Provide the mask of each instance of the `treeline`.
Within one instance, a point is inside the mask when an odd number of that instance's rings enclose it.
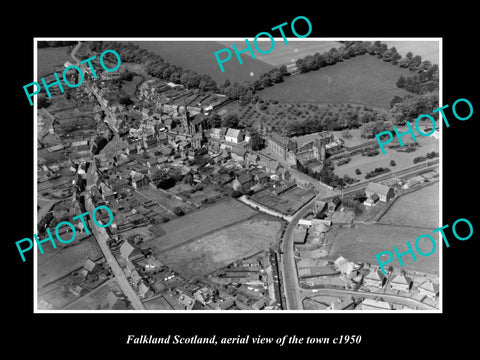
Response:
[[[39,41],[37,42],[37,46],[38,48],[55,47],[60,47],[74,45],[78,43],[77,41]]]
[[[424,94],[430,92],[435,91],[439,89],[439,72],[438,65],[433,65],[428,61],[424,61],[419,68],[419,73],[413,76],[407,77],[401,76],[396,83],[396,87],[403,88],[408,91],[417,94]],[[425,63],[430,64],[430,66],[424,65]]]
[[[438,120],[438,113],[432,113],[439,105],[439,96],[438,91],[433,91],[425,94],[416,94],[408,95],[402,98],[397,96],[392,100],[391,107],[392,120],[395,125],[401,125],[414,120],[419,116],[423,114],[429,114]]]
[[[260,78],[254,82],[244,81],[241,85],[237,82],[232,83],[227,79],[223,85],[218,87],[215,81],[208,75],[201,75],[191,70],[166,62],[161,56],[132,43],[126,42],[96,41],[98,42],[88,42],[88,48],[92,51],[100,53],[108,49],[114,49],[120,56],[122,61],[138,63],[144,65],[147,73],[151,76],[161,79],[183,85],[190,89],[199,89],[205,92],[216,92],[221,93],[235,100],[251,101],[255,92],[264,88],[283,81],[284,77],[290,75],[285,65],[280,66],[260,75]]]
[[[135,44],[126,42],[97,41],[99,42],[89,42],[88,44],[90,51],[101,52],[108,49],[113,49],[119,54],[122,61],[138,63],[144,65],[147,74],[165,81],[168,81],[183,85],[189,89],[198,89],[205,92],[209,91],[214,92],[218,91],[216,82],[208,75],[201,75],[191,70],[182,68],[182,67],[168,63],[162,57]]]

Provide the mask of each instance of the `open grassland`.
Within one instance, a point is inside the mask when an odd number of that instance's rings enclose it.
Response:
[[[94,237],[90,236],[80,241],[77,232],[77,237],[71,244],[64,244],[56,241],[57,247],[55,250],[48,242],[43,245],[44,254],[40,254],[40,251],[35,246],[33,251],[38,251],[38,288],[41,289],[44,285],[64,276],[77,269],[83,267],[87,259],[96,260],[102,257],[101,251]],[[46,238],[48,234],[44,236],[39,236],[39,239]],[[64,235],[67,240],[69,235]]]
[[[209,233],[231,225],[235,223],[246,219],[255,215],[257,212],[246,205],[236,200],[230,198],[213,205],[163,224],[157,228],[155,236],[151,241],[150,245],[160,252],[172,247],[188,242]]]
[[[346,175],[353,178],[357,178],[361,180],[365,180],[365,174],[379,167],[388,168],[393,172],[405,169],[414,166],[413,160],[415,157],[424,156],[432,151],[439,152],[439,141],[430,136],[426,137],[418,136],[417,141],[421,146],[415,151],[410,153],[397,151],[394,149],[386,148],[386,154],[382,154],[380,149],[378,146],[379,154],[371,157],[359,154],[352,156],[350,162],[341,166],[337,166],[337,161],[333,160],[335,166],[334,171],[338,176],[342,177]],[[398,131],[402,132],[409,129],[405,127],[398,126]],[[394,139],[390,145],[394,145],[398,144],[398,138],[394,136]],[[404,145],[413,142],[411,138],[409,139],[404,138]],[[361,174],[357,175],[355,170],[360,168]],[[391,166],[390,163],[393,159],[395,166]],[[349,130],[353,136],[355,131]],[[360,138],[365,142],[367,139]]]
[[[387,44],[388,48],[395,47],[398,53],[404,57],[406,53],[411,52],[415,55],[421,56],[422,60],[428,60],[435,64],[439,64],[439,41],[414,41],[410,40],[408,41],[383,41],[381,42]]]
[[[257,92],[260,97],[276,99],[283,102],[314,102],[338,104],[345,103],[352,103],[386,108],[390,108],[390,103],[394,96],[406,96],[408,92],[395,86],[400,76],[411,76],[415,74],[408,70],[386,62],[370,55],[363,55],[314,71],[285,78],[284,82]]]
[[[423,234],[431,234],[432,228],[422,228],[377,224],[360,225],[356,228],[343,228],[329,232],[327,236],[334,236],[335,238],[328,257],[333,260],[341,256],[351,261],[358,262],[366,262],[372,264],[378,264],[375,254],[385,251],[391,251],[393,254],[393,246],[397,246],[399,253],[408,250],[406,243],[408,241],[413,245],[417,237]],[[439,250],[438,237],[435,236],[436,250],[432,255],[425,257],[418,255],[415,262],[409,254],[401,258],[407,270],[418,271],[438,275],[439,267]],[[432,246],[428,239],[424,238],[419,243],[420,248],[425,254],[431,251]],[[401,268],[396,255],[389,265],[395,268]],[[386,261],[388,254],[382,260]]]
[[[299,58],[303,58],[308,55],[312,55],[316,53],[323,53],[328,51],[334,47],[338,49],[342,44],[335,41],[327,41],[311,40],[313,41],[297,40],[294,38],[287,38],[288,44],[285,44],[282,38],[275,38],[275,44],[273,50],[267,54],[263,54],[257,51],[253,43],[253,39],[249,41],[254,50],[255,58],[276,67],[285,64],[285,65],[293,63]],[[243,40],[227,40],[218,42],[230,48],[231,48],[234,43],[240,51],[246,48],[246,42]],[[257,42],[259,48],[263,51],[268,51],[271,46],[271,40],[267,37],[260,37]],[[244,54],[251,56],[249,51]]]
[[[196,278],[200,277],[222,268],[239,259],[247,257],[266,249],[279,238],[282,222],[268,215],[260,214],[250,219],[207,235],[189,243],[161,253],[157,256],[159,260],[187,279]]]
[[[432,228],[438,228],[439,224],[439,183],[437,182],[413,192],[400,197],[381,218],[379,222],[399,225],[422,226]]]
[[[225,48],[225,45],[215,41],[182,41],[176,40],[174,41],[131,41],[145,49],[157,54],[170,64],[180,66],[185,69],[189,69],[195,71],[200,74],[205,74],[210,75],[216,82],[219,87],[228,79],[232,82],[236,81],[242,84],[245,80],[252,81],[257,80],[261,74],[273,69],[275,67],[257,59],[252,59],[249,55],[241,54],[243,64],[239,64],[234,52],[231,48],[232,58],[223,64],[225,72],[221,72],[221,70],[214,55],[215,52]],[[222,59],[227,56],[227,53],[218,54]],[[252,71],[253,76],[249,75]]]
[[[73,61],[69,54],[70,47],[66,46],[64,47],[54,47],[42,48],[38,49],[37,57],[38,79],[54,72],[56,67],[63,66],[66,61],[74,62]]]

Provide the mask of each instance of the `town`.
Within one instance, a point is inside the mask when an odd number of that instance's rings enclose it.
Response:
[[[385,110],[359,105],[293,105],[261,95],[278,85],[237,97],[212,85],[210,79],[191,72],[170,72],[170,67],[155,68],[156,57],[147,51],[119,43],[97,42],[74,42],[71,59],[53,70],[60,71],[74,62],[84,73],[83,86],[62,90],[50,87],[51,97],[37,94],[37,212],[39,237],[58,224],[104,205],[114,213],[109,227],[90,226],[91,233],[81,223],[76,224],[77,240],[45,251],[38,261],[36,285],[38,310],[151,310],[164,311],[187,310],[269,311],[282,310],[339,311],[350,310],[439,310],[438,253],[415,262],[405,260],[405,268],[392,260],[382,273],[374,254],[438,226],[438,209],[429,202],[438,199],[439,173],[438,128],[430,136],[401,144],[390,142],[387,166],[374,158],[379,154],[374,137],[380,130],[376,121],[366,120],[362,128],[328,128],[301,133],[299,125],[309,110],[331,117],[336,113],[352,119],[357,109],[362,118],[384,116]],[[358,42],[343,43],[343,57],[349,51],[359,50],[358,61],[385,62],[367,51],[389,51],[380,46]],[[100,67],[98,58],[91,59],[106,49],[115,49],[123,61],[114,73],[107,57]],[[301,61],[287,67],[291,81],[303,75]],[[278,114],[297,120],[290,126],[274,126]],[[95,76],[80,58],[90,58],[100,76]],[[50,81],[57,74],[53,71],[43,77]],[[169,73],[168,80],[151,73]],[[414,212],[411,208],[412,199],[419,199]],[[395,67],[399,71],[416,71],[420,64],[412,70]],[[141,61],[142,55],[149,59],[147,65]],[[358,134],[368,129],[367,138]]]

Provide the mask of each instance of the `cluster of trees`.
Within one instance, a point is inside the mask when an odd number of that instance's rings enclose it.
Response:
[[[179,66],[169,64],[160,56],[140,47],[135,44],[127,42],[103,41],[88,42],[89,50],[100,53],[108,49],[113,49],[119,54],[122,61],[139,63],[144,65],[147,73],[152,76],[167,81],[178,83],[183,85],[190,89],[199,89],[202,91],[217,91],[217,83],[208,75],[200,75],[191,70],[186,70]]]
[[[438,113],[433,114],[432,111],[438,107],[439,99],[438,90],[424,94],[416,95],[408,95],[402,98],[400,102],[395,102],[392,108],[391,107],[392,120],[395,125],[402,125],[415,119],[422,114],[429,114],[438,120]]]
[[[38,48],[54,47],[58,47],[74,45],[78,43],[77,41],[38,41],[37,44]]]
[[[367,123],[362,126],[361,131],[361,137],[364,138],[370,139],[375,137],[375,135],[381,132],[394,129],[393,128],[393,124],[389,121],[381,120],[375,120],[377,121]]]
[[[387,45],[376,40],[373,44],[369,41],[344,41],[342,46],[338,48],[333,48],[328,51],[321,54],[317,52],[313,55],[309,55],[296,61],[297,68],[302,73],[314,71],[326,66],[332,65],[355,56],[367,54],[373,55],[386,61],[395,64],[400,64],[401,55],[397,51],[395,47],[388,49]],[[413,60],[412,62],[412,69],[413,67]]]
[[[329,130],[330,131],[351,129],[355,129],[364,126],[369,123],[373,123],[386,120],[386,115],[379,112],[368,107],[363,107],[363,110],[360,112],[359,108],[349,108],[340,108],[335,113],[327,109],[323,112],[318,113],[314,118],[309,118],[303,121],[287,124],[286,133],[290,136],[298,136],[311,133]],[[352,135],[347,132],[345,132],[346,138]]]
[[[330,186],[337,187],[343,187],[347,183],[351,183],[355,182],[355,179],[351,178],[346,175],[342,178],[334,173],[334,166],[330,159],[326,159],[323,167],[321,171],[319,172],[314,171],[307,165],[302,164],[301,162],[297,162],[297,170],[305,174]]]
[[[380,168],[375,168],[375,169],[369,172],[365,175],[365,178],[368,179],[379,175],[385,173],[390,172],[390,170],[389,168],[385,168],[379,167]]]
[[[431,92],[439,89],[439,70],[438,65],[432,65],[430,61],[426,60],[418,67],[418,74],[408,77],[400,76],[396,83],[396,87],[403,88],[408,91],[417,94],[423,94]]]
[[[425,161],[429,159],[432,159],[440,155],[437,152],[433,151],[428,153],[424,156],[415,157],[413,160],[413,163],[417,163]]]

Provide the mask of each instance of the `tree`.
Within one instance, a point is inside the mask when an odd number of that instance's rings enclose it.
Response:
[[[178,207],[176,207],[173,209],[173,213],[177,216],[181,216],[185,215],[185,213],[182,208]]]
[[[216,113],[215,114],[209,117],[208,120],[207,120],[210,127],[215,128],[221,127],[222,121],[220,116]]]
[[[48,100],[46,95],[42,93],[42,94],[37,95],[37,98],[38,108],[46,108],[51,105],[50,101]]]
[[[290,75],[290,74],[287,69],[286,65],[282,65],[279,67],[279,71],[282,76],[286,76]]]
[[[122,96],[119,100],[119,103],[123,105],[127,106],[133,103],[133,101],[131,100],[129,96],[125,95],[126,96]]]
[[[389,166],[396,166],[396,164],[394,160],[391,160],[389,164],[391,165]]]
[[[421,56],[417,55],[415,56],[414,56],[410,63],[409,68],[409,70],[417,70],[421,64],[422,62]]]
[[[221,87],[223,89],[228,87],[232,85],[231,84],[230,80],[227,79]]]
[[[232,128],[238,128],[239,122],[238,116],[234,114],[228,114],[222,119],[221,124],[223,127]]]
[[[406,83],[406,79],[402,76],[399,76],[401,77],[397,80],[396,85],[396,86],[400,88],[404,88]]]
[[[361,137],[366,138],[374,138],[376,134],[377,134],[384,131],[393,129],[392,128],[392,124],[391,123],[387,121],[377,120],[377,121],[364,124],[361,129]]]

